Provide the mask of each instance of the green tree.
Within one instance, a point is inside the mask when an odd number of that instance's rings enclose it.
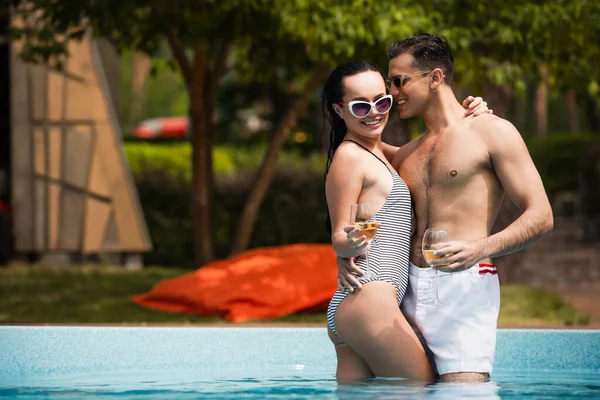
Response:
[[[598,98],[600,75],[596,66],[600,61],[600,24],[600,2],[593,0],[565,0],[515,1],[491,0],[483,2],[475,0],[426,0],[422,3],[427,10],[437,10],[439,31],[445,34],[453,45],[460,82],[482,90],[486,82],[500,87],[504,86],[519,94],[524,95],[527,83],[534,82],[547,97],[550,88],[562,92],[572,89],[581,95],[587,93]],[[538,128],[542,131],[547,127],[547,99],[539,95],[537,109]]]
[[[303,114],[312,96],[334,66],[344,60],[355,59],[371,60],[381,65],[387,65],[386,50],[391,41],[408,36],[420,31],[429,31],[433,29],[431,17],[420,6],[406,2],[385,2],[370,0],[335,2],[312,0],[291,0],[273,3],[273,13],[278,16],[279,24],[273,42],[267,44],[254,41],[244,51],[251,56],[245,59],[252,61],[240,65],[239,72],[255,79],[262,77],[265,81],[276,81],[294,100],[276,125],[268,151],[255,178],[255,183],[240,217],[232,247],[232,255],[245,250],[250,240],[257,215],[276,168],[278,154],[296,123],[299,116]]]
[[[211,150],[214,134],[214,101],[217,89],[226,70],[228,61],[235,42],[253,39],[261,40],[263,36],[264,20],[269,26],[272,14],[265,1],[253,1],[233,0],[226,1],[108,0],[74,0],[57,2],[53,0],[34,0],[20,3],[15,11],[25,22],[25,26],[13,30],[17,38],[24,39],[24,46],[20,56],[26,60],[37,62],[59,61],[66,55],[68,40],[81,38],[89,29],[95,35],[107,38],[120,50],[131,49],[154,54],[162,40],[166,41],[184,79],[189,96],[189,113],[192,128],[193,202],[193,214],[195,234],[196,262],[201,265],[213,259],[212,201],[214,189],[214,179]]]
[[[271,145],[257,174],[255,184],[240,218],[238,233],[233,242],[233,254],[247,248],[258,210],[270,183],[281,147],[332,65],[348,58],[383,59],[385,46],[390,39],[410,35],[417,29],[426,30],[432,28],[429,19],[420,7],[372,0],[339,2],[312,0],[274,1],[262,0],[196,1],[170,0],[75,0],[58,2],[51,0],[31,0],[20,4],[15,11],[29,24],[13,31],[25,43],[20,57],[33,62],[59,62],[66,54],[68,41],[82,37],[88,28],[96,35],[108,38],[121,50],[130,49],[153,54],[165,38],[184,78],[190,101],[189,113],[192,127],[193,163],[193,207],[195,234],[196,262],[201,265],[213,259],[213,248],[211,222],[214,180],[211,151],[214,135],[215,96],[221,80],[228,68],[249,80],[266,81],[275,79],[292,97],[287,110],[273,128]]]
[[[32,61],[60,60],[65,56],[67,41],[81,37],[89,29],[96,35],[108,38],[119,48],[155,53],[160,43],[167,41],[172,55],[183,77],[190,101],[189,111],[192,127],[193,163],[193,212],[195,235],[196,263],[201,265],[213,259],[212,222],[212,206],[214,179],[211,148],[215,137],[215,106],[216,94],[224,75],[229,72],[243,80],[277,86],[289,99],[279,119],[274,122],[270,146],[256,175],[254,185],[242,214],[233,240],[232,253],[240,252],[247,247],[259,209],[272,179],[280,150],[313,96],[333,65],[349,59],[368,59],[387,66],[385,51],[390,42],[421,32],[438,32],[446,35],[456,51],[457,71],[464,71],[461,81],[481,86],[488,81],[522,91],[527,79],[540,79],[539,71],[545,66],[554,80],[566,80],[568,76],[583,78],[590,93],[598,93],[598,73],[592,68],[599,62],[597,45],[599,4],[594,1],[529,1],[425,0],[420,2],[369,0],[334,1],[330,0],[127,0],[30,0],[17,6],[17,13],[31,24],[14,31],[25,43],[21,56]],[[572,65],[566,67],[561,58],[573,54],[581,59]]]

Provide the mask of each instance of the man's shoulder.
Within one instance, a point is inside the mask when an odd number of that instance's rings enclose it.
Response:
[[[509,121],[503,118],[493,114],[484,114],[477,117],[473,118],[470,124],[473,130],[483,133],[486,132],[491,132],[495,130],[516,130],[513,124]]]
[[[500,117],[488,114],[488,115],[478,117],[481,121],[473,121],[472,128],[474,134],[480,137],[486,148],[488,153],[492,156],[500,154],[504,156],[508,154],[516,154],[515,151],[523,150],[527,151],[527,147],[523,138],[515,126],[509,121]]]

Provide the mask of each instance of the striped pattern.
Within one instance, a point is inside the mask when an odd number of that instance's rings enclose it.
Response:
[[[482,275],[487,273],[492,274],[497,274],[497,269],[494,264],[486,263],[480,263],[478,264],[479,268],[479,274]]]
[[[393,186],[383,206],[370,221],[376,221],[381,223],[381,227],[379,228],[368,253],[370,270],[378,277],[371,279],[359,278],[359,282],[364,283],[375,280],[388,282],[396,287],[398,305],[400,305],[405,294],[408,283],[408,273],[411,233],[411,225],[412,209],[410,193],[405,183],[398,174],[384,163],[392,175],[393,179]],[[328,324],[332,331],[336,332],[334,325],[334,317],[338,306],[350,292],[346,290],[342,291],[338,290],[331,299],[327,312]],[[364,271],[366,271],[366,261],[363,256],[354,262]]]

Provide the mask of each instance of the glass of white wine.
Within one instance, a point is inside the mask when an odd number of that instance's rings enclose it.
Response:
[[[369,242],[374,238],[381,224],[372,220],[375,215],[374,209],[370,203],[360,203],[351,205],[351,218],[350,223],[360,229],[360,233],[356,236],[361,237],[364,235]],[[368,248],[365,249],[366,269],[364,277],[366,279],[373,279],[377,277],[370,269],[368,253]]]
[[[432,247],[437,244],[449,241],[449,234],[447,230],[430,228],[426,230],[426,231],[423,237],[422,246],[423,257],[430,267],[434,268],[435,271],[433,289],[434,287],[434,299],[428,304],[439,305],[445,305],[450,304],[440,300],[438,295],[437,276],[438,272],[436,266],[440,266],[439,261],[443,260],[446,256],[437,256],[434,254],[435,250]]]

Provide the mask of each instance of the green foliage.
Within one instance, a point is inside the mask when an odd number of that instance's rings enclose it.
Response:
[[[429,31],[434,28],[431,18],[419,3],[406,1],[384,2],[375,0],[336,2],[309,1],[303,0],[293,0],[279,3],[274,12],[278,14],[282,22],[281,26],[283,37],[299,41],[304,45],[307,57],[314,62],[327,62],[333,66],[343,60],[353,59],[384,60],[387,46],[393,41],[413,34],[420,31]]]
[[[268,87],[267,94],[255,101],[266,101],[274,110],[271,117],[271,135],[295,101],[315,89],[307,82],[320,81],[333,66],[350,58],[373,60],[386,69],[385,51],[390,42],[424,31],[446,34],[455,50],[457,70],[464,73],[458,83],[468,83],[480,88],[489,81],[510,86],[520,92],[524,91],[526,81],[539,80],[542,67],[547,69],[556,88],[573,86],[580,94],[586,92],[598,97],[600,77],[596,66],[600,64],[599,36],[600,2],[591,0],[521,1],[437,0],[407,1],[356,0],[340,1],[308,0],[273,1],[269,0],[188,1],[138,0],[30,0],[22,3],[17,12],[28,22],[23,30],[16,26],[12,35],[25,39],[21,54],[26,60],[41,61],[66,56],[67,41],[82,36],[83,20],[94,35],[106,37],[122,51],[128,49],[160,54],[161,45],[167,40],[178,61],[189,91],[193,82],[206,82],[190,100],[198,103],[194,110],[208,110],[213,114],[200,118],[201,112],[190,113],[197,127],[209,119],[217,121],[213,83],[218,86],[223,72],[230,72],[229,82],[257,82]],[[183,210],[190,205],[189,172],[181,173],[182,179],[173,183],[168,169],[144,169],[141,189],[142,201],[161,196],[162,188],[178,199],[185,195],[188,201],[180,203]],[[228,207],[219,196],[216,211],[219,240],[233,234],[229,227],[237,216],[242,203],[234,200]],[[150,219],[170,229],[182,229],[190,233],[191,212],[181,212],[182,218],[169,219],[160,208],[146,205]],[[225,171],[231,171],[229,160],[224,157],[214,162]],[[263,243],[260,238],[272,238],[269,232],[257,233],[255,245]],[[210,172],[197,178],[197,182],[212,182]],[[210,126],[205,133],[211,140],[218,130]],[[190,245],[183,239],[181,254],[186,254]],[[252,180],[246,177],[238,185],[246,188]],[[303,193],[292,192],[295,200],[302,199]],[[164,159],[165,164],[178,165],[176,161]],[[311,187],[312,193],[322,193],[320,188]],[[230,110],[236,110],[235,104],[229,104]],[[156,182],[163,182],[164,187],[156,186]],[[317,182],[312,177],[305,182]],[[252,106],[257,103],[243,102]]]
[[[259,18],[260,13],[267,14],[269,10],[269,2],[264,0],[232,0],[226,1],[206,0],[201,3],[191,1],[131,0],[70,0],[58,2],[51,0],[31,0],[21,2],[17,12],[27,21],[36,26],[36,30],[26,29],[16,29],[14,33],[16,37],[27,39],[24,55],[38,55],[38,61],[66,54],[66,42],[68,38],[61,36],[72,32],[80,32],[83,25],[89,26],[94,34],[108,38],[122,50],[134,49],[154,54],[160,50],[161,40],[169,31],[176,31],[184,46],[191,45],[205,44],[237,35],[246,35],[263,27],[252,25],[253,18]]]
[[[146,267],[143,272],[118,270],[105,267],[87,267],[54,270],[40,267],[18,268],[0,271],[0,315],[0,322],[33,323],[37,322],[58,323],[78,322],[83,323],[108,323],[129,322],[133,323],[170,321],[174,322],[197,321],[208,322],[218,320],[218,317],[202,317],[163,313],[140,307],[131,301],[131,295],[146,293],[158,280],[178,276],[187,270]]]
[[[529,140],[527,144],[529,151],[542,178],[547,191],[551,196],[556,193],[562,191],[578,191],[578,174],[580,170],[579,160],[585,149],[593,142],[598,140],[597,136],[589,135],[582,135],[564,134],[562,135],[552,135],[546,138],[534,138]],[[598,160],[598,165],[600,169],[600,160]],[[600,187],[600,180],[597,185]]]
[[[499,320],[499,324],[520,325],[525,321],[528,321],[530,325],[556,323],[563,325],[584,325],[589,323],[589,317],[578,311],[563,301],[557,294],[551,293],[541,289],[518,285],[511,286],[503,285],[501,293],[501,305]]]
[[[124,51],[119,62],[121,66],[120,85],[119,117],[124,135],[130,135],[135,127],[144,119],[171,116],[183,116],[188,114],[188,107],[187,92],[181,74],[174,70],[170,62],[163,58],[152,58],[151,63],[151,72],[147,79],[143,93],[137,94],[132,92],[132,51]]]
[[[151,264],[190,266],[193,259],[191,199],[191,149],[188,143],[156,144],[130,142],[125,144],[125,152],[132,170],[154,247],[152,252],[144,257]],[[283,153],[280,158],[278,170],[265,200],[262,206],[250,247],[259,247],[302,242],[308,243],[329,241],[324,225],[326,209],[323,174],[325,162],[324,154],[313,154],[305,157],[297,153]],[[214,168],[217,173],[215,215],[214,223],[217,255],[222,258],[228,254],[236,223],[252,184],[255,172],[265,151],[266,147],[242,148],[218,146],[214,149]],[[297,221],[313,221],[316,223],[297,223]]]
[[[162,170],[169,174],[175,180],[183,180],[187,182],[191,181],[191,146],[186,142],[166,144],[155,144],[139,141],[141,142],[125,142],[124,149],[130,167],[134,174],[150,169]]]
[[[495,84],[510,86],[519,93],[524,94],[526,80],[539,78],[539,67],[544,64],[552,78],[551,84],[556,88],[574,88],[584,93],[588,85],[599,80],[600,76],[596,67],[600,61],[600,48],[597,44],[600,36],[600,3],[593,0],[574,1],[570,0],[542,1],[537,2],[492,0],[483,2],[476,0],[457,0],[449,1],[427,0],[421,3],[429,11],[436,11],[438,30],[448,37],[455,51],[456,69],[461,72],[461,82],[478,87],[488,78]]]
[[[458,70],[465,71],[465,79],[480,81],[486,77],[498,84],[508,84],[522,90],[524,78],[538,75],[538,65],[546,65],[557,86],[577,84],[579,88],[597,87],[600,79],[596,67],[600,62],[600,49],[597,43],[600,32],[600,3],[593,0],[518,1],[438,0],[409,1],[353,0],[346,1],[298,0],[279,1],[261,0],[205,0],[199,5],[194,1],[130,0],[74,0],[57,2],[53,0],[31,0],[20,4],[19,14],[27,20],[36,17],[35,29],[15,29],[12,35],[28,39],[21,56],[38,61],[65,54],[67,40],[82,36],[82,20],[86,20],[94,33],[108,38],[122,49],[136,49],[153,54],[159,53],[162,41],[169,32],[175,32],[184,47],[205,44],[209,52],[225,43],[235,43],[234,70],[245,71],[252,79],[266,82],[277,79],[300,86],[316,64],[334,65],[351,58],[360,58],[385,63],[385,50],[390,42],[424,31],[445,34],[456,51]]]
[[[129,141],[124,143],[124,150],[130,166],[134,174],[142,174],[149,170],[162,170],[175,179],[183,179],[187,184],[191,184],[191,155],[192,149],[189,142],[174,142],[156,143],[141,141]],[[266,144],[249,147],[237,148],[231,145],[218,145],[213,147],[213,168],[218,175],[231,175],[238,172],[254,171],[258,168],[267,149]],[[288,151],[281,154],[279,161],[279,166],[304,170],[317,174],[323,172],[326,158],[324,154],[318,153],[311,153],[306,156],[294,151]]]

